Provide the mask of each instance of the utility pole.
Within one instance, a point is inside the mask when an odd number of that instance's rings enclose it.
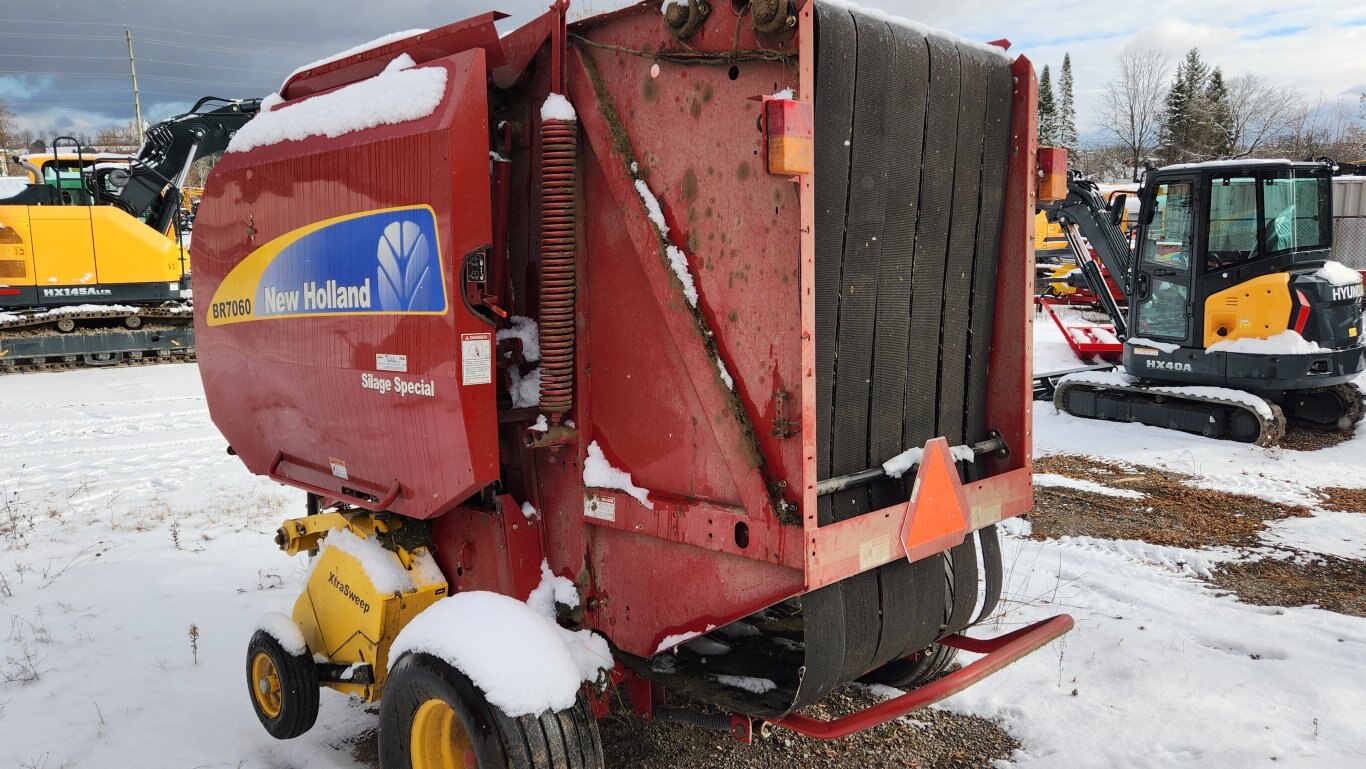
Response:
[[[144,144],[143,129],[143,124],[140,107],[140,100],[137,83],[131,35],[125,24],[125,34],[127,42],[134,101],[136,138],[139,148]]]

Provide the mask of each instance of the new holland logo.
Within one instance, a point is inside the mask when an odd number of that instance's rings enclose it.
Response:
[[[431,298],[427,295],[433,290],[431,247],[427,236],[416,222],[405,220],[389,224],[379,239],[377,247],[379,301],[381,309],[387,311],[402,312],[426,305]]]
[[[1175,371],[1192,372],[1192,364],[1172,361],[1145,360],[1145,368]]]

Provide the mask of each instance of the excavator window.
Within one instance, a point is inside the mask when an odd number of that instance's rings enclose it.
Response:
[[[1154,211],[1143,243],[1142,264],[1137,287],[1137,333],[1142,336],[1184,340],[1187,335],[1187,308],[1190,293],[1189,266],[1195,228],[1194,211],[1194,182],[1187,180],[1159,183],[1154,191]]]
[[[1262,189],[1265,210],[1263,231],[1266,254],[1271,255],[1288,251],[1300,251],[1327,248],[1330,242],[1331,203],[1329,193],[1331,182],[1326,176],[1302,171],[1289,172],[1274,172],[1264,177]]]
[[[1161,183],[1156,188],[1154,198],[1155,208],[1143,247],[1143,261],[1151,266],[1182,270],[1188,269],[1192,247],[1193,219],[1193,184],[1189,181]]]
[[[1211,182],[1208,236],[1205,267],[1207,271],[1215,271],[1239,264],[1249,259],[1257,250],[1258,223],[1256,178],[1252,176],[1226,176],[1213,178]]]

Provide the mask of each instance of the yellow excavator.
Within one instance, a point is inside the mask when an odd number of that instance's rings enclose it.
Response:
[[[1138,193],[1140,208],[1133,248],[1120,226],[1127,195],[1106,202],[1094,183],[1070,174],[1065,197],[1041,204],[1051,220],[1060,225],[1077,257],[1081,279],[1113,321],[1116,336],[1123,341],[1123,372],[1073,373],[1058,382],[1053,401],[1060,410],[1076,416],[1146,424],[1267,446],[1277,444],[1289,423],[1330,431],[1352,429],[1366,411],[1362,392],[1351,382],[1366,369],[1366,344],[1362,344],[1363,286],[1359,273],[1329,259],[1332,242],[1332,177],[1353,169],[1349,163],[1245,160],[1171,166],[1147,172]]]
[[[236,131],[259,110],[260,101],[204,97],[188,112],[153,125],[137,157],[129,160],[86,155],[76,140],[64,137],[53,142],[52,163],[30,169],[35,181],[15,196],[0,201],[0,372],[77,365],[107,365],[131,359],[185,357],[193,354],[188,258],[179,227],[185,177],[195,159],[223,151]],[[60,161],[68,155],[75,157],[71,164]]]

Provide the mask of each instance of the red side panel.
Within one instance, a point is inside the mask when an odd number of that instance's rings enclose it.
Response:
[[[491,242],[485,53],[480,48],[429,63],[447,70],[445,98],[429,117],[328,138],[315,136],[226,154],[211,177],[200,210],[193,262],[196,326],[202,374],[214,421],[250,470],[339,496],[381,501],[397,483],[399,496],[389,509],[419,519],[441,514],[498,477],[494,377],[491,370],[492,326],[465,306],[459,281],[462,259]]]

